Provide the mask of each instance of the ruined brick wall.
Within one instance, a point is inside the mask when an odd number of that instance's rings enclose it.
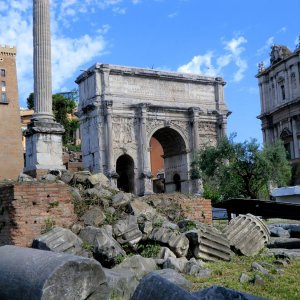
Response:
[[[9,46],[1,47],[0,45],[0,142],[0,180],[7,179],[16,179],[22,170],[24,166],[21,129],[20,111],[19,107],[18,92],[16,68],[16,48],[10,48]]]
[[[26,247],[30,247],[33,239],[41,234],[41,231],[45,229],[49,225],[53,224],[67,228],[73,224],[76,220],[76,216],[73,209],[72,197],[69,191],[69,186],[62,183],[23,182],[23,183],[4,184],[0,186],[0,246],[10,244]]]
[[[173,207],[172,203],[175,202],[176,204],[173,209],[179,209],[178,205],[183,213],[185,218],[186,218],[208,224],[212,224],[212,209],[211,200],[180,193],[163,193],[161,194],[156,194],[148,195],[143,197],[144,201],[149,203],[153,203],[153,206],[160,210],[166,212]]]
[[[186,217],[190,219],[199,221],[206,224],[212,224],[212,211],[211,200],[206,199],[202,198],[181,198],[180,200],[176,200],[183,210]]]

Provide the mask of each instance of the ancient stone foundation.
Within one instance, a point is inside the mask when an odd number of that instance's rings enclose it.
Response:
[[[9,183],[0,185],[0,245],[14,245],[26,247],[31,246],[32,241],[35,237],[39,236],[42,231],[50,228],[55,225],[63,227],[68,227],[74,223],[77,217],[74,212],[71,194],[69,192],[69,186],[63,183],[46,183],[38,182]]]

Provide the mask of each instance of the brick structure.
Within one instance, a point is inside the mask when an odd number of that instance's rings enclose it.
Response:
[[[201,222],[207,224],[212,224],[212,211],[211,200],[184,194],[175,193],[171,194],[166,194],[162,193],[160,194],[155,194],[144,196],[143,198],[147,203],[152,202],[155,207],[162,211],[166,211],[171,208],[173,202],[177,203],[172,209],[180,209],[183,213],[184,217],[193,220]]]
[[[0,187],[0,246],[9,244],[26,247],[30,247],[33,239],[41,234],[41,231],[51,224],[67,228],[75,222],[77,218],[73,208],[72,197],[69,191],[69,186],[62,183],[23,182],[25,183],[16,183],[2,184]]]
[[[20,129],[21,125],[19,111],[18,91],[16,69],[16,48],[7,46],[3,47],[0,46],[0,84],[1,88],[0,93],[0,141],[1,139],[0,148],[0,180],[7,179],[14,179],[19,175],[23,168],[24,163],[23,161],[22,138]]]
[[[186,197],[188,198],[182,198],[178,200],[175,201],[179,204],[183,211],[185,216],[186,217],[192,220],[196,220],[203,223],[211,225],[212,223],[212,211],[211,200],[206,199],[202,198],[190,198]]]

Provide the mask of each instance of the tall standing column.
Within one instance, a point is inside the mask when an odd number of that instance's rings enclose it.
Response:
[[[299,145],[297,133],[297,127],[295,118],[292,118],[292,130],[293,138],[294,154],[294,158],[299,158]]]
[[[112,131],[112,101],[105,101],[106,119],[106,138],[107,152],[106,150],[107,156],[107,173],[108,177],[112,177],[110,176],[113,175],[113,150]]]
[[[63,126],[54,121],[52,110],[52,90],[51,57],[50,13],[50,9],[49,0],[33,0],[33,36],[34,88],[34,114],[27,128],[26,135],[26,165],[23,171],[35,177],[39,177],[47,173],[49,169],[64,169],[62,158],[62,134],[65,132]]]
[[[148,148],[149,148],[146,129],[147,117],[148,104],[144,103],[143,102],[140,106],[140,145],[142,160],[142,166],[143,166],[141,175],[143,182],[143,194],[149,194],[153,193],[153,188],[151,178],[152,177],[149,160],[149,153]]]
[[[200,109],[196,107],[193,107],[189,109],[192,116],[193,132],[193,150],[196,151],[199,149],[199,115]]]
[[[33,118],[37,120],[42,119],[53,119],[52,106],[52,85],[51,62],[51,44],[50,21],[50,17],[49,0],[33,0],[33,44],[34,84],[34,107],[35,113]]]

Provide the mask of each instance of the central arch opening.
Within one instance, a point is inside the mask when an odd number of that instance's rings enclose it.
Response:
[[[188,192],[188,172],[187,151],[185,141],[179,132],[169,127],[165,127],[157,130],[152,136],[150,142],[151,171],[154,176],[153,185],[153,191],[157,193],[168,192]]]
[[[117,187],[121,190],[128,193],[134,193],[134,161],[129,155],[125,154],[120,156],[117,160],[116,165],[116,171],[119,176],[117,180]]]

